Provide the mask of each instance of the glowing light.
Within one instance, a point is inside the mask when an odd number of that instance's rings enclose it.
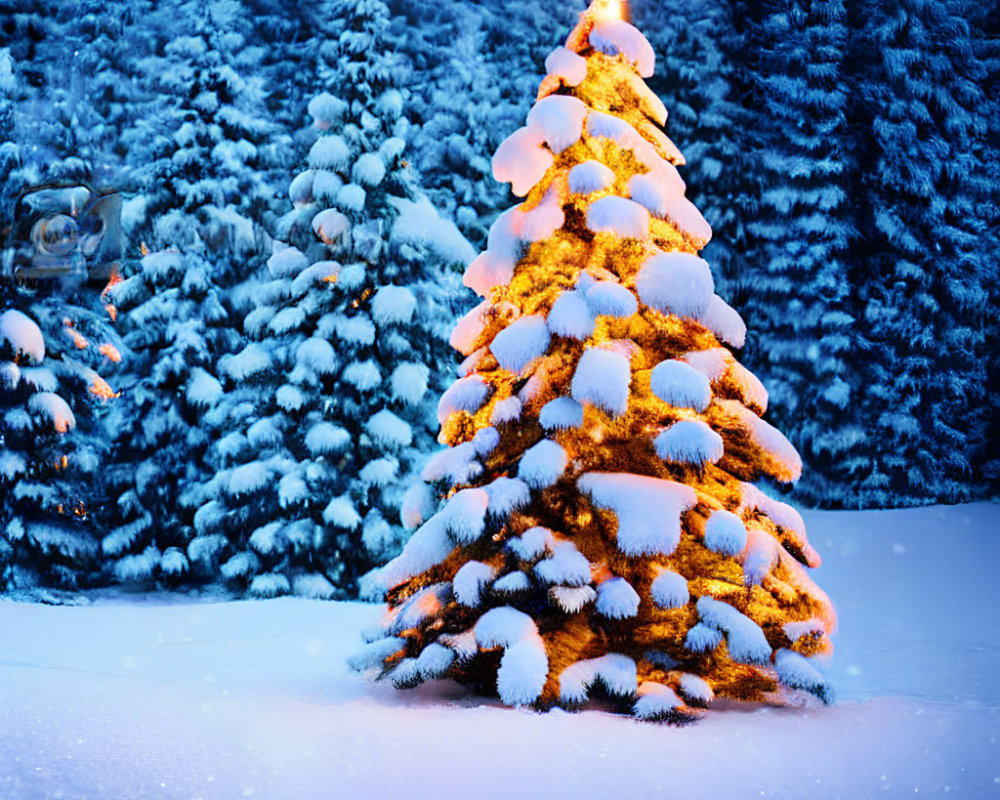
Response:
[[[123,280],[119,272],[117,267],[113,267],[108,283],[101,292],[101,298],[106,300],[110,290]],[[104,306],[113,323],[117,321],[117,309],[114,304],[109,303]],[[142,245],[144,251],[144,255],[148,253],[148,250],[145,250],[145,245]]]
[[[595,22],[624,19],[626,15],[625,5],[623,0],[594,0],[590,10],[593,18]]]
[[[107,382],[99,376],[95,376],[93,383],[88,387],[91,394],[103,400],[106,400],[118,397],[121,393],[115,393]]]
[[[88,347],[89,343],[86,338],[75,329],[72,322],[69,318],[64,318],[64,331],[70,338],[77,349],[84,349]]]
[[[121,357],[120,353],[115,346],[109,343],[100,345],[99,350],[100,353],[108,358],[112,362],[117,363],[121,361]]]

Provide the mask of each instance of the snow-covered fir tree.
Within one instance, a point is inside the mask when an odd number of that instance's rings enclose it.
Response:
[[[72,589],[92,583],[101,569],[98,546],[103,500],[94,487],[108,449],[100,421],[103,405],[114,398],[110,386],[89,363],[117,359],[117,350],[111,342],[88,338],[83,331],[101,333],[103,326],[93,313],[59,296],[44,296],[45,289],[31,292],[8,288],[3,293],[6,306],[0,314],[0,491],[0,589],[9,590],[48,586]]]
[[[415,533],[398,557],[371,576],[372,586],[386,591],[390,610],[353,662],[404,688],[442,676],[496,692],[505,704],[576,707],[599,691],[642,718],[684,721],[713,698],[764,699],[783,686],[828,697],[828,687],[807,657],[827,649],[835,614],[804,569],[820,563],[795,509],[770,498],[750,482],[763,474],[782,482],[797,480],[802,462],[784,436],[761,419],[768,393],[729,351],[743,346],[746,329],[738,314],[715,293],[709,265],[696,255],[711,238],[711,228],[685,195],[680,153],[662,131],[667,110],[643,80],[654,71],[654,51],[638,30],[620,18],[618,2],[598,0],[546,61],[547,73],[525,125],[503,141],[493,158],[493,174],[525,201],[497,218],[486,250],[468,268],[464,281],[485,299],[453,331],[452,342],[466,356],[463,375],[440,399],[438,413],[449,448],[428,462],[423,477],[438,486],[446,502]]]
[[[976,59],[972,32],[959,3],[903,0],[892,9],[872,2],[863,5],[862,57],[854,63],[859,75],[857,122],[864,132],[859,218],[867,221],[862,242],[849,271],[857,308],[856,403],[867,432],[845,460],[855,489],[849,503],[877,507],[970,500],[985,476],[974,470],[983,460],[983,449],[996,450],[987,434],[995,407],[986,396],[991,362],[996,369],[996,299],[997,150],[995,122],[991,132],[984,64]]]
[[[245,268],[246,260],[262,252],[267,240],[265,231],[278,198],[276,173],[282,166],[288,139],[279,136],[266,108],[266,89],[254,70],[262,54],[251,38],[252,27],[245,9],[235,0],[215,0],[207,3],[188,1],[157,10],[165,31],[175,31],[160,52],[149,54],[136,66],[148,100],[136,113],[134,125],[124,133],[133,199],[126,204],[123,220],[129,237],[146,242],[154,250],[172,246],[186,252],[212,252],[217,271]],[[191,23],[183,32],[165,21],[167,16],[180,14]]]
[[[308,166],[288,187],[293,208],[282,221],[279,242],[264,271],[233,292],[248,344],[219,363],[224,392],[203,416],[217,440],[208,455],[216,473],[201,490],[188,557],[218,566],[228,584],[261,597],[286,593],[327,596],[355,593],[358,576],[398,550],[403,534],[400,510],[404,489],[434,443],[433,399],[455,373],[447,341],[458,285],[457,263],[467,263],[475,253],[453,225],[440,218],[427,200],[416,195],[414,177],[403,159],[407,122],[394,68],[397,61],[385,45],[386,8],[380,1],[331,3],[341,27],[340,36],[321,55],[329,86],[308,104],[318,135],[308,152]]]
[[[851,292],[847,273],[854,230],[854,206],[849,197],[853,141],[846,114],[849,91],[844,63],[848,38],[845,8],[840,0],[765,3],[746,9],[747,41],[751,42],[750,96],[753,107],[762,109],[749,144],[748,167],[759,184],[753,209],[746,207],[748,240],[742,254],[748,279],[741,310],[761,339],[748,344],[745,355],[748,366],[763,377],[772,400],[772,418],[781,429],[789,430],[808,467],[796,494],[811,501],[833,499],[848,474],[843,468],[849,453],[864,437],[864,429],[853,419],[850,357],[854,319],[848,307]]]
[[[107,421],[106,432],[115,445],[114,464],[102,475],[109,501],[101,547],[114,580],[130,583],[157,580],[166,585],[213,580],[216,574],[191,571],[186,549],[193,536],[191,513],[184,502],[185,494],[211,477],[203,459],[210,440],[210,428],[203,422],[202,413],[223,393],[216,375],[218,355],[238,350],[239,336],[230,324],[220,288],[212,281],[213,266],[198,254],[183,254],[175,250],[144,255],[136,272],[108,290],[108,299],[114,303],[127,349],[125,374],[120,377],[122,395],[117,415]]]

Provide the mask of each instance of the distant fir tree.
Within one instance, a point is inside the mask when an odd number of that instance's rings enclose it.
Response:
[[[148,104],[138,110],[134,126],[124,135],[134,197],[126,206],[123,221],[131,238],[146,242],[152,250],[173,246],[184,252],[213,252],[212,260],[220,274],[241,268],[247,274],[247,259],[261,252],[267,241],[265,230],[277,201],[276,176],[284,157],[283,143],[267,111],[265,86],[255,70],[262,52],[250,39],[252,28],[244,8],[235,0],[216,0],[206,3],[190,1],[157,9],[156,16],[165,31],[179,30],[168,18],[181,14],[191,25],[170,38],[159,52],[148,54],[137,67]]]
[[[11,157],[5,160],[3,249],[0,253],[0,299],[6,322],[7,342],[0,360],[6,363],[4,395],[5,409],[0,434],[9,450],[1,513],[8,523],[8,586],[21,589],[34,584],[74,588],[101,580],[97,544],[106,504],[100,479],[110,450],[104,431],[104,418],[115,413],[115,393],[105,378],[120,360],[121,345],[96,287],[88,283],[89,269],[104,250],[84,249],[84,241],[94,233],[93,196],[87,188],[94,176],[86,163],[76,158],[24,163],[20,156],[32,148],[3,146]],[[115,236],[114,226],[107,226],[100,238]]]
[[[201,489],[188,556],[207,566],[215,565],[231,587],[264,597],[292,592],[312,596],[356,595],[359,576],[398,550],[403,536],[403,490],[433,445],[435,424],[431,399],[454,373],[446,344],[458,274],[450,264],[471,259],[472,249],[453,226],[439,218],[427,200],[417,196],[414,177],[403,157],[407,125],[393,57],[384,36],[388,15],[382,2],[331,2],[329,11],[341,22],[340,36],[321,52],[321,73],[328,88],[308,104],[318,135],[308,153],[308,168],[291,182],[289,193],[294,207],[278,226],[281,239],[265,269],[233,292],[248,343],[241,351],[219,362],[224,393],[203,415],[216,441],[207,456],[215,474]]]
[[[854,184],[854,132],[848,127],[848,18],[841,0],[781,0],[741,6],[740,19],[745,26],[747,102],[754,113],[743,129],[754,131],[745,145],[752,203],[745,204],[747,241],[742,253],[744,282],[740,310],[760,337],[748,345],[745,355],[748,366],[762,377],[771,397],[770,417],[785,431],[802,454],[807,468],[795,495],[809,502],[836,503],[851,475],[845,464],[866,433],[850,409],[855,398],[850,358],[853,347],[848,268],[853,259],[854,205],[848,191]]]
[[[862,190],[855,199],[859,219],[868,221],[849,271],[858,323],[857,387],[853,403],[868,426],[865,437],[853,447],[844,464],[857,490],[848,503],[875,507],[967,501],[983,490],[984,476],[976,468],[990,458],[989,415],[997,409],[987,396],[990,366],[996,370],[996,294],[997,152],[995,99],[985,93],[990,81],[987,62],[977,57],[974,35],[960,3],[902,0],[891,8],[871,1],[858,8],[861,47],[853,62],[859,85],[854,117],[864,135],[861,162]]]
[[[74,589],[100,581],[101,563],[98,544],[104,500],[99,491],[98,475],[107,457],[108,447],[101,424],[102,406],[114,397],[110,386],[89,363],[106,363],[117,356],[117,349],[109,349],[110,342],[90,337],[103,331],[103,323],[93,313],[74,305],[64,297],[18,290],[16,300],[5,290],[6,308],[0,312],[0,513],[0,590],[28,589],[39,586]]]
[[[452,446],[429,462],[424,476],[437,483],[446,502],[410,539],[400,555],[371,577],[373,587],[387,591],[389,612],[352,663],[404,688],[444,676],[496,694],[504,704],[576,707],[599,695],[641,718],[683,722],[717,696],[746,700],[773,698],[778,689],[804,689],[826,699],[830,690],[807,657],[828,648],[834,610],[805,572],[819,563],[797,512],[748,483],[765,474],[783,482],[797,479],[802,464],[791,445],[759,416],[768,405],[765,389],[726,349],[742,347],[746,330],[738,314],[716,294],[708,264],[698,257],[712,230],[687,198],[676,167],[681,155],[664,134],[665,108],[643,81],[654,73],[654,51],[636,28],[618,18],[615,0],[597,0],[551,60],[526,126],[507,137],[493,158],[493,173],[525,201],[497,218],[486,250],[468,268],[464,281],[486,299],[456,327],[452,342],[469,357],[466,373],[440,398],[441,437]]]
[[[217,577],[191,568],[186,549],[193,537],[192,518],[185,495],[211,477],[204,459],[212,431],[203,419],[203,413],[223,392],[216,375],[218,355],[235,352],[240,343],[223,302],[223,293],[212,279],[213,268],[201,255],[164,251],[143,256],[136,272],[110,289],[107,297],[115,306],[127,350],[118,414],[107,427],[107,435],[114,443],[114,460],[102,477],[109,500],[101,546],[112,579],[125,583],[173,585],[207,582]]]

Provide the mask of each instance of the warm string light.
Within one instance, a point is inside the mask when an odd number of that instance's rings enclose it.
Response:
[[[70,318],[64,318],[64,331],[67,335],[73,341],[74,345],[77,349],[85,349],[89,346],[89,342],[87,340],[80,332],[75,329],[74,324]]]
[[[117,267],[113,267],[108,283],[101,292],[101,296],[102,300],[106,300],[111,289],[123,280],[119,272]],[[117,309],[115,305],[111,303],[107,303],[104,307],[113,323],[117,321]]]
[[[121,357],[120,353],[116,347],[109,343],[104,343],[98,348],[100,353],[109,359],[112,363],[117,363],[121,361]]]
[[[121,393],[115,393],[109,384],[101,377],[95,375],[93,383],[88,387],[91,394],[105,401],[111,399],[119,397]]]

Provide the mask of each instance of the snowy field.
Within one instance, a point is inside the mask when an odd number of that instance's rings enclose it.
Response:
[[[408,692],[366,683],[343,664],[380,608],[289,599],[221,604],[167,596],[104,599],[73,607],[0,602],[0,800],[128,800],[132,798],[300,800],[350,798],[686,798],[797,798],[1000,797],[1000,505],[976,504],[902,511],[805,513],[812,541],[826,559],[816,578],[836,602],[841,626],[829,672],[840,698],[835,706],[786,709],[755,707],[712,712],[701,723],[681,729],[634,721],[600,711],[536,713],[465,695],[457,686],[443,682]]]

